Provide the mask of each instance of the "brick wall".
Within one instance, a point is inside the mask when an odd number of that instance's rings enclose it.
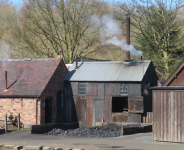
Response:
[[[23,123],[24,127],[28,127],[32,124],[36,124],[36,98],[0,98],[0,125],[4,125],[5,115],[6,113],[9,117],[11,113],[14,117],[18,115],[19,112],[20,114],[20,122]],[[38,112],[37,117],[40,118],[40,103],[38,100],[37,109],[38,107]],[[38,118],[38,120],[38,125],[40,122]]]
[[[58,59],[57,61],[58,65],[53,75],[46,86],[41,95],[38,102],[37,109],[38,114],[37,115],[37,124],[44,124],[45,122],[45,107],[42,107],[41,103],[45,103],[45,99],[48,97],[52,97],[52,123],[57,123],[57,92],[60,91],[64,91],[64,79],[68,72],[68,71],[63,61],[64,60]],[[11,113],[16,116],[19,112],[21,116],[21,122],[25,125],[23,126],[28,127],[32,124],[36,124],[36,98],[0,98],[0,125],[5,123],[4,122],[5,115],[6,113],[8,117]]]
[[[51,97],[52,99],[52,123],[57,123],[57,92],[60,91],[64,91],[64,79],[66,76],[68,72],[68,70],[65,65],[62,59],[60,62],[58,60],[58,66],[53,74],[53,75],[48,83],[46,87],[42,93],[40,99],[42,104],[45,103],[45,99],[48,97]],[[42,105],[40,105],[41,107],[41,116],[40,121],[41,119],[41,124],[44,124],[45,122],[45,107],[42,107]]]

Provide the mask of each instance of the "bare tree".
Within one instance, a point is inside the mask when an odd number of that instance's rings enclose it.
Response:
[[[95,14],[103,14],[106,10],[107,5],[104,5],[104,2],[97,0],[92,1],[88,0],[63,0],[59,1],[55,0],[28,0],[23,6],[19,13],[19,17],[12,33],[14,40],[10,40],[11,45],[14,49],[14,55],[19,58],[22,54],[25,57],[29,56],[34,57],[56,57],[58,53],[59,49],[61,49],[63,57],[65,63],[72,63],[75,58],[76,53],[80,57],[84,57],[94,52],[99,50],[101,47],[100,37],[97,29],[93,27],[90,21],[91,16]]]

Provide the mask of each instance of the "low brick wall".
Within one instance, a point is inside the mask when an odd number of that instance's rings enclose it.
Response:
[[[0,129],[0,134],[4,133],[5,131],[5,129]]]
[[[64,130],[73,129],[79,128],[79,123],[50,123],[48,124],[36,125],[32,125],[30,128],[31,135],[32,134],[39,134],[46,133],[50,131],[54,128],[59,128]]]

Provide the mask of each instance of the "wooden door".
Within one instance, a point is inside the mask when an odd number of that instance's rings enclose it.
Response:
[[[101,122],[104,116],[104,100],[93,100],[93,124],[94,126],[95,122]]]

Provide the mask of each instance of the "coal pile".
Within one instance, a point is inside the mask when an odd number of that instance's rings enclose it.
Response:
[[[120,126],[110,127],[94,126],[96,127],[84,128],[80,128],[69,130],[64,130],[55,128],[48,132],[49,133],[44,133],[45,135],[62,136],[70,136],[87,137],[104,137],[102,138],[109,137],[116,137],[120,136],[121,132],[121,128]],[[127,126],[122,126],[125,127],[137,127],[137,125],[125,125]]]

